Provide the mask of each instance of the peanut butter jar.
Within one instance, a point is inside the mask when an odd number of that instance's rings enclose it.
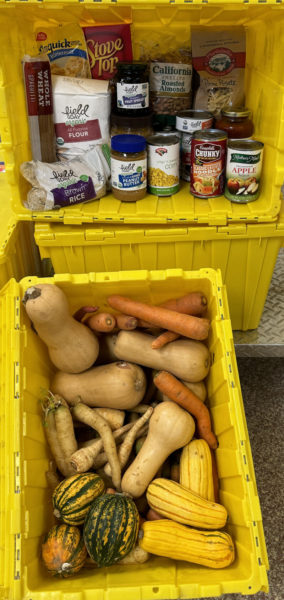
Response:
[[[146,195],[147,185],[147,164],[146,141],[144,137],[137,135],[122,135],[113,136],[111,140],[111,172],[112,190],[114,197],[121,201],[136,201],[141,199]]]

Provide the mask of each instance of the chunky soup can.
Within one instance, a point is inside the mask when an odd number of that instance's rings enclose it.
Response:
[[[176,128],[181,136],[181,144],[180,148],[181,156],[181,178],[186,181],[190,181],[191,153],[191,142],[194,131],[202,130],[211,128],[213,123],[213,114],[207,111],[199,110],[186,110],[177,114],[176,119]]]
[[[172,133],[163,132],[155,134],[147,139],[148,169],[148,189],[149,193],[159,196],[170,196],[178,191],[179,187],[179,156],[180,140],[178,136]]]
[[[232,202],[241,203],[248,203],[258,199],[260,192],[260,181],[262,168],[263,152],[263,143],[255,140],[243,140],[233,141],[229,140],[227,153],[226,176],[225,197]]]
[[[213,198],[224,194],[225,182],[226,153],[227,143],[227,135],[224,131],[212,129],[194,132],[191,145],[191,161],[190,190],[192,195],[201,198]]]

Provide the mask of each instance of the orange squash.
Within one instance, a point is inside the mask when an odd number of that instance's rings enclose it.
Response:
[[[51,575],[56,576],[67,577],[78,572],[83,566],[87,556],[87,551],[80,530],[76,527],[63,524],[52,527],[46,535],[43,541],[42,548],[42,558],[45,566]]]

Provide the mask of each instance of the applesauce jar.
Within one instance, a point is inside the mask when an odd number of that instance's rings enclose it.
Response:
[[[122,201],[136,201],[141,199],[145,196],[147,188],[147,164],[146,141],[144,137],[137,135],[126,135],[122,134],[111,137],[111,173],[112,191],[115,198]]]

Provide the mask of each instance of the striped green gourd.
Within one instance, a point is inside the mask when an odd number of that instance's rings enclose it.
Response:
[[[131,551],[135,544],[138,535],[139,523],[139,513],[133,500],[129,497],[122,494],[105,494],[95,499],[86,518],[83,532],[85,544],[89,554],[99,567],[112,565],[123,558]]]
[[[84,473],[75,475],[62,481],[55,489],[52,496],[53,501],[54,515],[59,519],[70,525],[79,525],[83,523],[92,503],[97,496],[101,495],[104,491],[105,486],[101,477],[94,473]]]

